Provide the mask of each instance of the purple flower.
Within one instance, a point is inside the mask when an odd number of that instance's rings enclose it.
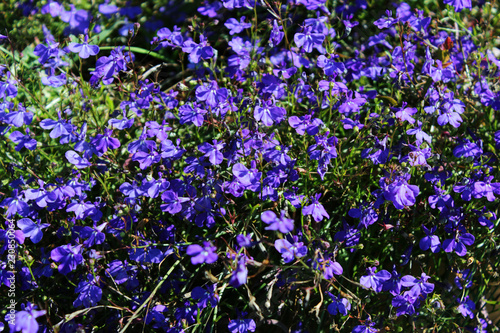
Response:
[[[283,259],[285,263],[291,263],[295,258],[299,258],[304,257],[307,253],[307,247],[303,243],[298,241],[298,237],[296,236],[290,237],[288,235],[286,239],[279,239],[275,241],[274,245],[277,251],[281,254]]]
[[[391,302],[392,306],[396,308],[396,314],[397,316],[404,315],[413,315],[415,312],[415,307],[414,303],[415,303],[417,297],[413,295],[413,294],[409,292],[406,292],[402,294],[404,295],[396,295]]]
[[[419,245],[421,250],[425,251],[429,249],[430,248],[433,253],[437,253],[441,250],[440,244],[441,244],[438,236],[434,235],[434,231],[435,232],[437,228],[436,226],[430,229],[430,230],[426,228],[426,227],[422,225],[422,229],[423,229],[426,235],[425,237],[420,240]]]
[[[466,246],[469,246],[473,244],[476,238],[471,234],[467,233],[463,233],[457,229],[455,238],[443,240],[442,247],[446,253],[455,251],[458,256],[465,256],[467,252]]]
[[[35,319],[46,314],[46,310],[36,310],[37,306],[27,302],[27,304],[22,306],[23,311],[18,311],[13,315],[9,313],[5,316],[5,320],[9,323],[10,331],[15,332],[22,331],[22,333],[37,333],[39,329],[39,325]]]
[[[395,109],[397,110],[395,114],[396,117],[400,122],[407,121],[412,124],[415,124],[415,119],[411,117],[417,113],[417,109],[416,108],[406,107],[407,103],[403,102],[402,106],[403,107]]]
[[[219,104],[224,102],[228,97],[228,90],[225,88],[220,88],[220,90],[216,81],[211,81],[208,85],[206,84],[200,85],[196,90],[196,97],[198,101],[205,101],[209,107],[214,108],[218,106]]]
[[[368,275],[362,276],[360,280],[360,284],[366,288],[372,288],[376,293],[382,291],[383,285],[385,281],[391,279],[391,274],[386,270],[382,270],[376,273],[375,274],[376,267],[370,267],[366,269]]]
[[[359,229],[362,225],[365,228],[367,228],[378,220],[378,215],[373,208],[373,203],[371,204],[363,203],[365,204],[360,205],[360,209],[356,208],[350,209],[348,213],[349,216],[355,218],[359,218],[360,220],[358,227]]]
[[[285,234],[294,230],[294,223],[293,219],[289,219],[285,217],[286,212],[282,209],[279,219],[274,212],[270,211],[266,211],[261,214],[261,220],[269,225],[264,229],[269,230],[277,230]]]
[[[164,211],[171,213],[169,214],[174,214],[179,213],[182,209],[182,203],[186,202],[190,200],[190,198],[186,197],[179,197],[177,193],[175,191],[169,190],[165,192],[164,192],[161,197],[164,203],[159,207]]]
[[[428,142],[430,145],[432,139],[430,135],[429,135],[423,131],[422,130],[422,122],[418,120],[417,125],[419,126],[415,129],[410,129],[405,132],[409,135],[415,135],[417,140],[416,142],[416,146],[420,146],[420,144],[424,141]]]
[[[325,38],[325,35],[320,33],[313,33],[311,26],[305,26],[303,33],[296,33],[294,37],[295,44],[299,47],[303,47],[304,51],[308,53],[312,52],[313,48],[317,48],[319,51],[322,47],[322,44]]]
[[[248,270],[246,266],[247,258],[244,254],[240,255],[239,259],[238,259],[236,268],[233,272],[229,280],[229,284],[234,287],[236,288],[243,285],[247,283],[248,274]]]
[[[204,60],[212,58],[214,55],[214,49],[210,46],[207,45],[207,41],[202,33],[200,36],[200,44],[195,43],[192,39],[185,41],[182,46],[182,51],[188,53],[189,53],[189,58],[190,62],[197,64],[200,60],[200,58]]]
[[[257,121],[261,121],[265,126],[272,126],[274,122],[279,123],[284,118],[286,114],[286,110],[284,108],[275,106],[272,101],[268,101],[263,103],[262,105],[256,105],[254,112],[254,116]]]
[[[224,24],[229,30],[230,28],[230,35],[238,34],[239,33],[243,31],[244,29],[251,28],[252,24],[250,23],[244,23],[246,16],[241,16],[239,23],[235,18],[231,18]]]
[[[327,307],[328,312],[332,315],[336,315],[338,313],[345,316],[351,308],[351,304],[350,303],[346,298],[342,298],[335,296],[329,292],[327,292],[332,301],[332,303],[328,305],[328,309]]]
[[[475,318],[474,317],[475,303],[470,299],[468,295],[461,300],[459,299],[456,300],[459,302],[458,311],[461,313],[464,318],[468,317],[471,319]]]
[[[463,10],[464,9],[471,9],[472,7],[472,5],[471,0],[443,0],[443,3],[448,5],[452,5],[455,9],[456,12],[459,12]]]
[[[216,247],[209,242],[205,241],[203,243],[203,247],[197,244],[189,245],[186,252],[188,256],[192,256],[191,261],[193,265],[205,263],[210,264],[215,262],[218,260],[218,256],[216,252]]]
[[[281,26],[278,26],[278,23],[276,19],[274,20],[273,21],[273,27],[271,31],[270,40],[269,38],[269,43],[271,47],[275,47],[275,46],[279,45],[283,38],[285,34],[284,33]]]
[[[464,140],[460,140],[458,146],[454,148],[453,153],[454,156],[458,158],[463,157],[479,157],[483,152],[483,150],[475,143],[469,141],[471,140],[465,139]]]
[[[427,280],[431,277],[422,272],[421,278],[416,278],[410,275],[407,275],[401,278],[401,285],[405,287],[411,287],[411,290],[409,292],[412,296],[412,297],[416,298],[422,295],[424,296],[430,293],[434,290],[434,284],[427,282]]]
[[[217,284],[212,284],[214,285],[209,285],[204,288],[198,287],[193,288],[191,292],[191,296],[194,300],[198,300],[197,306],[201,309],[206,307],[208,302],[210,302],[211,307],[216,307],[219,301],[219,297],[216,293]]]
[[[88,35],[85,35],[84,43],[80,44],[81,43],[69,43],[68,48],[71,52],[75,53],[79,53],[79,56],[84,59],[97,55],[99,52],[99,46],[95,45],[88,44]]]
[[[35,150],[37,145],[37,141],[29,136],[29,129],[26,129],[27,134],[25,135],[18,131],[15,131],[10,134],[9,138],[13,143],[17,144],[16,148],[14,149],[21,152],[22,148],[26,148],[30,150]]]
[[[17,226],[22,230],[25,237],[29,237],[33,243],[37,243],[41,240],[43,236],[42,229],[46,228],[50,226],[50,224],[46,223],[40,224],[41,221],[38,219],[36,223],[31,220],[32,219],[27,218],[23,218],[17,222]]]
[[[324,208],[322,204],[319,203],[319,199],[321,196],[321,194],[316,194],[314,198],[312,198],[312,202],[311,205],[305,206],[302,211],[303,216],[312,215],[315,221],[319,222],[323,220],[323,218],[327,218],[327,220],[330,216],[329,215]]]
[[[95,306],[102,298],[102,289],[98,286],[100,278],[99,276],[94,277],[92,274],[88,274],[87,279],[80,281],[78,285],[75,289],[75,293],[79,293],[77,299],[73,302],[73,306],[76,308],[80,306],[86,308]]]
[[[201,108],[195,103],[193,106],[186,104],[179,107],[180,124],[193,124],[198,127],[202,127],[204,120],[204,115],[208,112]]]
[[[55,262],[59,262],[58,269],[61,274],[65,275],[72,271],[76,269],[77,266],[83,263],[83,257],[81,254],[82,245],[78,245],[72,246],[68,244],[56,248],[51,251],[51,259],[55,261]]]
[[[252,319],[232,319],[228,325],[228,328],[231,333],[240,333],[255,332],[256,328],[256,324],[254,320]]]
[[[206,142],[198,146],[198,150],[206,155],[203,156],[207,157],[212,164],[215,165],[221,164],[223,160],[223,155],[220,151],[225,147],[225,143],[221,141],[213,140],[213,144],[206,143]]]
[[[405,174],[401,176],[397,176],[395,180],[389,185],[387,187],[384,192],[385,199],[392,201],[396,209],[402,209],[406,206],[410,206],[414,205],[416,201],[415,197],[419,195],[419,190],[418,186],[408,184],[408,180],[410,179],[410,174]],[[386,177],[380,179],[381,186],[384,186]]]

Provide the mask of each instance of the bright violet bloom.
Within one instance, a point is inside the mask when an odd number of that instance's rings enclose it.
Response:
[[[219,88],[216,81],[211,81],[208,85],[206,84],[200,85],[196,90],[196,97],[199,102],[205,101],[208,106],[213,108],[217,107],[221,103],[227,100],[228,96],[228,90],[225,88]]]
[[[76,269],[77,266],[83,263],[84,260],[82,254],[81,256],[82,245],[72,246],[68,244],[56,248],[51,251],[51,259],[55,261],[55,262],[59,262],[58,269],[61,274],[66,275],[70,272]]]
[[[79,56],[84,59],[97,55],[99,52],[99,46],[95,45],[88,44],[88,40],[89,36],[85,35],[84,39],[84,43],[80,44],[81,43],[70,43],[68,46],[69,50],[74,53],[79,53]]]
[[[336,315],[338,313],[345,316],[351,308],[351,305],[349,301],[345,298],[338,297],[334,295],[329,292],[327,292],[328,296],[331,298],[332,302],[327,308],[328,312],[332,315]]]
[[[46,228],[50,226],[50,224],[46,223],[40,224],[40,219],[39,221],[38,219],[36,223],[31,220],[32,219],[27,218],[23,218],[17,222],[17,226],[23,231],[24,236],[30,238],[32,242],[36,244],[37,243],[41,240],[43,236],[42,229]]]
[[[308,53],[312,52],[313,48],[321,48],[323,42],[325,38],[325,35],[320,33],[313,33],[312,30],[313,30],[311,26],[306,26],[303,33],[299,33],[295,34],[294,38],[295,44],[299,47],[303,47],[304,51]]]
[[[464,318],[468,317],[473,320],[474,316],[475,304],[469,297],[467,294],[462,300],[458,299],[457,300],[459,303],[458,310]]]
[[[426,281],[431,277],[422,272],[421,278],[416,278],[410,275],[407,275],[401,278],[401,285],[405,287],[411,287],[411,290],[409,292],[412,296],[416,298],[421,295],[425,295],[431,293],[434,289],[434,284],[428,282]]]
[[[471,246],[475,242],[475,238],[472,234],[468,233],[462,233],[457,230],[457,236],[453,238],[444,240],[442,246],[445,252],[449,253],[454,251],[459,256],[465,256],[467,252],[466,246]]]
[[[207,41],[202,33],[200,36],[200,44],[196,43],[191,39],[185,41],[182,46],[182,51],[188,53],[189,53],[189,61],[196,64],[202,59],[204,60],[212,58],[214,55],[214,49],[210,46],[207,45]]]
[[[15,131],[10,134],[9,138],[13,143],[17,144],[16,148],[14,149],[17,151],[21,151],[23,147],[24,148],[31,150],[35,150],[37,145],[37,141],[29,136],[29,129],[27,128],[26,130],[27,134],[25,135],[18,131]]]
[[[218,256],[216,252],[216,247],[209,242],[203,242],[203,247],[197,244],[189,245],[186,252],[188,256],[192,256],[191,261],[193,265],[205,263],[210,264],[215,262],[218,260]]]
[[[383,285],[385,281],[391,279],[391,273],[386,270],[382,270],[376,273],[375,274],[376,267],[370,267],[366,269],[368,275],[362,276],[360,280],[360,284],[367,288],[372,288],[376,293],[382,291]]]
[[[415,312],[415,307],[414,303],[415,303],[417,297],[416,297],[409,292],[406,292],[402,294],[404,295],[397,295],[393,298],[392,302],[392,306],[396,308],[396,312],[397,316],[404,315],[413,315]]]
[[[274,212],[270,211],[263,212],[261,215],[261,220],[269,225],[264,229],[269,230],[276,230],[281,232],[285,234],[286,233],[291,232],[294,228],[294,223],[293,219],[289,219],[285,217],[285,211],[282,209],[279,219]]]
[[[419,194],[419,190],[418,186],[408,184],[408,180],[410,179],[410,174],[405,174],[401,176],[397,176],[394,182],[389,185],[384,193],[385,199],[392,201],[396,209],[402,209],[406,206],[413,206],[416,201],[416,197]],[[383,177],[380,182],[381,184],[385,184],[384,181],[385,177]]]
[[[102,289],[98,286],[100,278],[99,276],[94,277],[92,274],[88,274],[86,279],[80,282],[75,290],[75,293],[79,293],[77,299],[72,303],[75,308],[82,306],[86,308],[94,306],[101,300],[102,296]]]
[[[298,241],[298,237],[296,236],[291,237],[287,236],[287,239],[280,239],[276,240],[274,245],[277,251],[281,254],[283,259],[285,263],[291,263],[295,258],[299,258],[304,257],[307,253],[307,247],[303,243]]]
[[[267,102],[263,102],[262,105],[256,105],[254,112],[254,116],[257,121],[261,121],[265,126],[272,126],[274,122],[279,123],[284,118],[286,114],[286,110],[284,108],[275,106],[272,101]]]
[[[203,156],[207,157],[212,164],[215,165],[221,164],[223,161],[223,155],[220,151],[225,147],[225,143],[221,142],[223,141],[212,140],[213,144],[206,143],[206,142],[198,146],[198,150],[206,155]]]
[[[238,260],[236,269],[233,272],[229,280],[229,284],[232,286],[236,288],[243,285],[247,283],[248,274],[248,270],[246,266],[247,258],[245,255],[240,255],[240,257]]]
[[[316,194],[314,198],[312,198],[312,204],[304,207],[302,211],[303,216],[312,215],[315,221],[318,222],[322,221],[326,216],[327,220],[330,216],[329,215],[324,208],[322,204],[319,203],[319,199],[321,196],[321,194]]]
[[[229,34],[232,35],[237,34],[243,31],[244,29],[251,28],[252,24],[250,23],[246,23],[244,22],[246,17],[242,15],[239,22],[234,18],[229,18],[224,25],[230,30]]]
[[[434,253],[438,253],[441,249],[440,244],[441,244],[438,236],[434,235],[435,230],[436,231],[437,227],[435,226],[430,229],[430,230],[424,226],[422,224],[422,229],[423,229],[426,235],[425,237],[421,239],[419,243],[420,249],[425,251],[429,249]]]
[[[34,333],[38,332],[39,327],[38,323],[36,319],[37,318],[46,314],[46,310],[36,310],[37,306],[27,302],[27,304],[21,306],[23,310],[15,313],[15,318],[12,318],[13,316],[9,314],[6,315],[5,320],[9,323],[10,331],[15,332],[22,331],[22,333]]]

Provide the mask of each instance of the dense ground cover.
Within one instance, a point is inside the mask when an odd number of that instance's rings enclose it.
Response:
[[[76,1],[65,3],[50,1],[2,1],[0,10],[6,18],[0,24],[0,267],[1,327],[16,332],[228,332],[410,332],[498,332],[496,312],[499,281],[498,197],[500,193],[498,154],[500,147],[499,113],[500,15],[496,1],[444,0],[407,2],[300,0],[282,1],[251,0],[191,1]]]

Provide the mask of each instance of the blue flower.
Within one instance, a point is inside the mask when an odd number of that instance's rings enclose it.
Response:
[[[37,243],[41,240],[43,236],[42,229],[46,228],[50,226],[50,224],[46,223],[40,224],[41,220],[37,219],[36,223],[31,220],[32,219],[27,218],[23,218],[17,222],[18,227],[22,230],[25,237],[29,237],[33,243]]]
[[[261,214],[261,220],[269,225],[264,229],[269,230],[276,230],[281,232],[285,234],[294,230],[294,223],[293,219],[289,219],[285,217],[285,211],[282,209],[279,219],[274,212],[270,211],[266,211]]]
[[[205,263],[210,264],[215,262],[218,260],[218,256],[216,252],[216,247],[205,241],[203,243],[203,247],[197,244],[193,244],[188,246],[186,253],[191,256],[192,256],[191,261],[193,265]]]
[[[86,308],[94,306],[101,300],[102,296],[102,289],[98,286],[100,278],[99,277],[95,277],[91,274],[87,274],[87,279],[80,282],[74,292],[79,294],[77,298],[73,303],[73,306],[76,308],[80,306]]]
[[[57,262],[59,262],[58,269],[61,274],[65,275],[74,270],[75,270],[78,265],[82,264],[84,260],[81,254],[82,245],[78,245],[72,246],[68,244],[56,248],[51,251],[51,259]]]

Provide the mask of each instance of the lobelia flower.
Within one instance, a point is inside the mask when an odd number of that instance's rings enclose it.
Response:
[[[193,244],[188,246],[186,253],[187,255],[192,256],[191,261],[193,265],[205,263],[210,264],[215,262],[218,260],[218,256],[216,252],[216,247],[209,242],[205,241],[203,243],[203,247],[197,244]]]
[[[459,140],[459,144],[455,147],[453,151],[453,155],[458,158],[463,157],[473,157],[478,158],[482,153],[483,155],[483,151],[476,143],[470,142],[469,138],[463,140]]]
[[[102,298],[102,290],[99,286],[100,277],[98,276],[94,277],[92,274],[88,274],[87,279],[80,281],[78,285],[75,289],[75,293],[79,294],[77,298],[73,303],[73,306],[76,308],[80,306],[86,308],[95,306]]]
[[[430,248],[433,253],[438,253],[441,249],[439,237],[433,234],[437,230],[437,226],[432,227],[430,230],[423,225],[422,224],[422,229],[423,229],[426,235],[425,237],[420,240],[419,245],[420,249],[425,251],[429,249]]]
[[[273,24],[269,40],[269,44],[272,48],[279,45],[281,42],[285,34],[284,35],[283,29],[280,25],[279,27],[278,24],[277,19],[273,20]]]
[[[471,319],[475,318],[474,317],[475,303],[470,299],[468,295],[461,300],[458,297],[457,300],[459,303],[459,307],[458,305],[457,309],[464,318],[468,317]]]
[[[241,254],[237,262],[237,264],[236,268],[233,272],[229,280],[229,284],[234,287],[236,288],[243,285],[247,283],[248,274],[248,270],[246,266],[247,259],[246,255],[242,254]]]
[[[331,315],[335,315],[338,313],[345,316],[351,308],[351,305],[349,301],[345,298],[341,298],[334,295],[329,292],[327,292],[328,296],[331,298],[332,302],[328,306],[327,310]]]
[[[313,33],[313,29],[310,25],[303,28],[303,33],[296,33],[294,37],[295,44],[299,47],[303,47],[304,51],[307,53],[311,53],[314,47],[319,50],[322,48],[322,44],[325,38],[325,35],[320,33]]]
[[[212,284],[214,285],[209,285],[204,288],[198,287],[193,288],[191,292],[191,296],[194,300],[198,300],[197,304],[200,309],[204,309],[210,303],[211,307],[216,307],[219,301],[219,296],[216,294],[217,284]]]
[[[266,126],[271,126],[275,123],[280,123],[282,119],[286,116],[286,110],[282,107],[278,107],[274,105],[273,101],[264,101],[261,105],[257,105],[254,110],[254,114],[255,120],[260,121]]]
[[[383,285],[385,281],[391,280],[391,274],[386,270],[382,270],[376,273],[375,274],[376,267],[370,267],[366,269],[368,275],[362,276],[360,280],[360,284],[366,288],[372,288],[376,293],[382,291]]]
[[[237,34],[241,32],[245,29],[253,27],[251,23],[244,23],[246,17],[242,15],[239,22],[234,18],[229,18],[224,25],[230,30],[229,34],[232,35]]]
[[[416,146],[420,146],[420,144],[424,141],[425,141],[430,144],[432,139],[430,135],[429,135],[423,131],[422,130],[422,123],[421,121],[417,121],[418,128],[410,129],[405,132],[409,135],[415,135],[417,140],[416,145]]]
[[[228,96],[228,90],[225,88],[220,88],[220,90],[216,81],[211,81],[208,85],[206,84],[200,85],[196,90],[196,97],[198,101],[204,101],[209,107],[213,108],[217,107],[221,103],[227,100]]]
[[[318,193],[312,198],[312,202],[311,205],[305,206],[302,211],[303,216],[312,215],[315,221],[319,222],[323,220],[323,218],[327,218],[327,220],[330,216],[329,215],[324,208],[322,204],[319,203],[319,199],[322,195]]]
[[[80,58],[86,59],[90,57],[90,56],[94,56],[98,54],[99,52],[99,46],[95,45],[88,44],[88,39],[89,37],[87,33],[84,38],[84,42],[82,44],[78,43],[69,43],[68,48],[71,52],[75,53],[79,53]]]
[[[352,333],[377,333],[380,331],[372,326],[374,326],[376,324],[370,320],[370,318],[368,318],[367,320],[366,318],[364,325],[359,325],[354,327],[352,331]]]
[[[404,315],[413,315],[415,312],[415,305],[414,305],[417,298],[416,296],[409,292],[406,292],[402,294],[404,295],[396,295],[391,302],[392,306],[396,308],[396,314],[397,316]]]
[[[407,103],[403,102],[401,108],[395,108],[396,112],[395,115],[396,117],[400,122],[407,121],[412,124],[415,124],[415,119],[411,117],[417,113],[417,109],[412,107],[406,107]]]
[[[25,237],[26,237],[30,238],[32,242],[36,244],[37,243],[41,240],[43,236],[42,229],[46,228],[50,226],[50,224],[46,223],[40,224],[41,220],[37,219],[35,224],[31,219],[27,218],[23,218],[17,222],[17,226],[21,229]]]
[[[463,10],[464,9],[472,9],[472,5],[471,0],[443,0],[443,3],[448,5],[452,5],[455,9],[456,12],[459,12]]]
[[[256,324],[254,320],[252,319],[232,319],[234,320],[230,320],[230,322],[228,325],[229,332],[234,333],[240,333],[255,332],[256,328]]]
[[[274,245],[277,251],[281,254],[283,259],[285,263],[291,263],[295,258],[299,258],[304,257],[307,253],[307,248],[303,242],[299,242],[297,236],[287,236],[286,239],[279,239],[275,241]]]
[[[443,240],[442,247],[446,253],[455,251],[458,256],[465,256],[467,252],[466,245],[469,246],[473,244],[476,238],[471,234],[465,232],[465,227],[460,226],[456,229],[454,238]]]
[[[416,278],[410,275],[407,275],[401,278],[401,285],[405,287],[411,287],[409,293],[412,297],[417,298],[421,295],[425,296],[430,293],[434,290],[434,284],[427,282],[427,280],[431,277],[422,272],[421,278]]]
[[[494,177],[492,176],[487,176],[489,177],[485,177],[484,181],[479,181],[474,183],[474,190],[473,192],[474,198],[479,198],[486,197],[488,201],[492,202],[496,199],[494,194],[500,195],[500,183],[497,182],[495,183],[490,182],[492,181]]]
[[[22,311],[17,311],[14,316],[9,313],[5,316],[5,320],[9,323],[9,327],[11,332],[15,332],[22,331],[22,333],[37,333],[39,329],[39,324],[35,319],[46,314],[46,310],[36,310],[37,306],[28,302],[21,305]]]
[[[214,55],[214,49],[210,46],[208,46],[204,35],[202,33],[200,36],[200,40],[199,44],[195,43],[192,39],[186,40],[182,45],[182,51],[189,54],[189,61],[196,64],[200,61],[200,58],[204,60],[212,58]]]
[[[364,203],[360,205],[360,209],[356,208],[350,209],[348,213],[349,216],[355,218],[359,218],[360,222],[358,226],[358,230],[362,225],[365,228],[367,228],[378,220],[378,215],[373,208],[373,203]]]
[[[219,151],[221,150],[225,147],[225,143],[222,141],[212,140],[213,144],[210,144],[206,142],[198,146],[198,150],[206,155],[203,156],[207,157],[212,165],[217,165],[222,163],[223,161],[223,154]]]
[[[397,177],[392,183],[388,185],[384,191],[384,197],[388,200],[392,201],[396,209],[402,209],[406,206],[410,206],[414,205],[416,201],[415,197],[419,195],[419,190],[418,186],[408,184],[408,180],[411,178],[410,174],[404,174]],[[385,187],[385,182],[386,178],[382,177],[380,181],[381,186]]]
[[[30,136],[30,132],[28,128],[26,128],[26,135],[24,135],[20,132],[19,131],[15,131],[10,134],[9,138],[13,143],[17,145],[15,149],[16,151],[20,151],[24,148],[31,150],[35,150],[37,145],[37,141]]]
[[[68,244],[56,248],[51,251],[51,259],[55,261],[55,262],[59,262],[58,269],[61,274],[66,275],[70,272],[76,269],[77,266],[83,263],[84,260],[82,254],[81,256],[82,245],[78,245],[72,246]]]
[[[201,108],[195,103],[192,105],[186,104],[179,107],[180,124],[193,124],[198,127],[202,127],[204,120],[204,115],[208,112]]]
[[[261,214],[261,220],[269,225],[264,229],[269,230],[276,230],[281,232],[285,234],[294,230],[294,223],[293,219],[286,218],[285,214],[286,214],[285,210],[281,210],[279,219],[274,212],[270,211],[266,211]]]

